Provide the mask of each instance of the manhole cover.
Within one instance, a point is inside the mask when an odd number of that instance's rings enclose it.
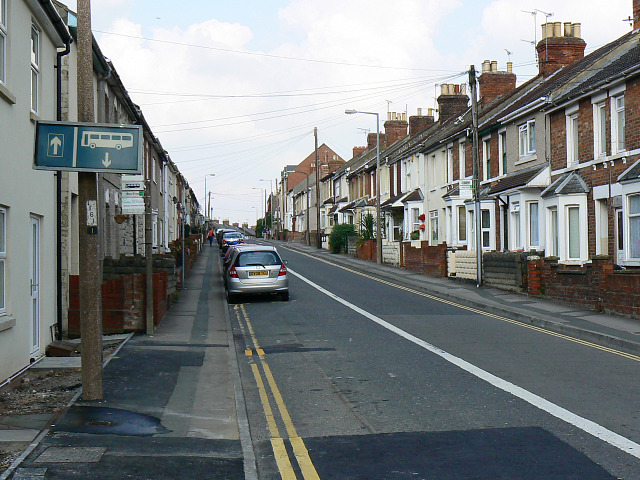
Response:
[[[99,462],[106,450],[106,447],[49,447],[36,459],[34,463],[92,463]]]

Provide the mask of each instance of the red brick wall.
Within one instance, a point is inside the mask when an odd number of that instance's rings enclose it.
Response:
[[[435,246],[429,246],[427,241],[421,241],[421,248],[415,248],[411,246],[411,242],[403,242],[401,248],[401,265],[406,269],[422,273],[426,275],[437,277],[447,277],[447,248],[445,243]]]
[[[478,78],[480,102],[481,106],[484,106],[496,98],[507,94],[514,90],[516,85],[516,75],[512,73],[502,72],[485,72]]]
[[[577,266],[558,264],[555,259],[548,259],[532,260],[528,262],[528,290],[530,294],[535,295],[543,292],[545,296],[570,303],[582,305],[595,311],[603,311],[640,319],[640,273],[626,272],[614,272],[611,260],[608,256],[598,256],[592,258],[592,263],[581,266]]]
[[[374,240],[367,240],[357,247],[357,257],[361,259],[377,261],[377,242]]]
[[[123,275],[117,279],[109,280],[102,284],[102,328],[104,334],[124,333],[146,331],[146,274],[133,274],[131,275]],[[160,271],[153,274],[154,316],[154,324],[158,325],[168,310],[168,279],[166,271]],[[79,275],[70,275],[70,298],[68,334],[72,337],[80,335],[79,280]]]

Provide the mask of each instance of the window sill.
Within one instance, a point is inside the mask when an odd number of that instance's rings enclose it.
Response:
[[[7,315],[3,316],[0,316],[0,332],[13,328],[16,324],[16,322],[15,318]]]
[[[36,122],[41,120],[39,115],[32,110],[30,112],[30,120],[35,123]]]
[[[515,164],[516,166],[519,165],[537,160],[537,155],[533,154],[534,155],[529,155],[521,157],[519,159]]]
[[[12,105],[15,104],[17,100],[15,95],[2,83],[0,83],[0,98],[1,98],[7,102]]]

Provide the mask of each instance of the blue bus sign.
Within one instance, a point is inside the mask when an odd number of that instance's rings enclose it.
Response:
[[[142,127],[137,125],[122,125],[39,121],[36,125],[36,132],[34,169],[100,172],[136,174],[142,173]]]

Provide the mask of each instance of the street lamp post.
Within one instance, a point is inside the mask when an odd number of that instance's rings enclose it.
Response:
[[[208,197],[207,192],[207,177],[210,176],[215,176],[215,173],[205,174],[205,197],[204,204],[206,208],[205,215],[206,218],[209,218],[210,214],[210,197]]]
[[[270,179],[260,179],[260,181],[264,182],[268,181],[270,185],[270,196],[271,200],[270,205],[269,211],[270,209],[270,235],[273,235],[273,197],[272,180]],[[266,210],[266,206],[265,204],[265,208]],[[266,216],[266,211],[265,214]]]
[[[381,214],[380,191],[380,164],[379,135],[379,114],[376,112],[369,112],[359,111],[351,109],[346,109],[345,114],[367,114],[376,116],[376,217],[376,233],[377,255],[377,263],[382,265],[382,250],[381,227]]]

